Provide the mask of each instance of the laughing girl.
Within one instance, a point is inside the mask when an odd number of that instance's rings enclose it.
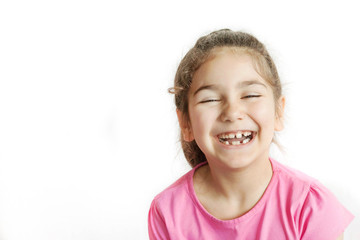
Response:
[[[225,240],[232,239],[293,240],[330,240],[343,239],[343,233],[353,217],[324,186],[309,176],[285,166],[269,157],[269,151],[275,132],[282,130],[285,102],[279,77],[274,63],[263,44],[249,34],[225,29],[214,32],[200,38],[185,56],[179,65],[175,78],[175,86],[169,90],[175,94],[175,100],[181,132],[181,142],[185,157],[193,169],[155,197],[150,208],[148,222],[150,239]]]

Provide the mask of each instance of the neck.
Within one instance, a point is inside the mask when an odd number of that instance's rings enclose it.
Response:
[[[233,170],[216,166],[212,166],[210,161],[209,163],[208,178],[214,192],[223,198],[229,201],[235,201],[240,202],[253,201],[253,199],[259,200],[263,194],[267,187],[272,177],[272,167],[269,158],[263,158],[265,159],[260,159],[253,162],[249,165],[245,167],[238,169]]]

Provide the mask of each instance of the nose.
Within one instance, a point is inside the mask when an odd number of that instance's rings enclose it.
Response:
[[[233,122],[237,120],[241,120],[243,119],[245,114],[244,111],[245,110],[243,104],[242,104],[237,101],[235,102],[227,102],[224,106],[222,110],[221,116],[221,120],[225,122],[227,121],[229,122]]]

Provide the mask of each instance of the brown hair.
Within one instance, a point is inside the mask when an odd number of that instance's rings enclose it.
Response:
[[[168,92],[175,94],[175,102],[176,108],[182,112],[186,121],[189,121],[188,102],[188,94],[192,81],[193,75],[199,68],[210,56],[212,52],[215,48],[226,47],[230,47],[235,49],[240,49],[253,58],[255,68],[262,77],[266,80],[273,90],[275,103],[278,107],[278,101],[282,94],[282,88],[275,64],[263,44],[250,34],[238,31],[237,32],[226,29],[215,31],[198,39],[194,47],[189,50],[180,63],[175,76],[174,87],[170,88]],[[184,154],[189,164],[193,167],[202,162],[207,161],[205,156],[198,146],[195,140],[188,142],[184,140],[182,134],[180,134],[180,140]]]

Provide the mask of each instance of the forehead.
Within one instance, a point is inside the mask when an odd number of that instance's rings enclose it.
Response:
[[[264,85],[268,85],[267,83],[259,73],[259,71],[257,71],[256,62],[253,56],[245,49],[237,47],[223,47],[221,48],[217,48],[212,51],[207,59],[194,74],[193,81],[191,85],[191,91],[195,91],[200,86],[209,84],[218,85],[222,85],[230,87],[235,84],[238,85],[242,82],[249,81],[258,81]]]

